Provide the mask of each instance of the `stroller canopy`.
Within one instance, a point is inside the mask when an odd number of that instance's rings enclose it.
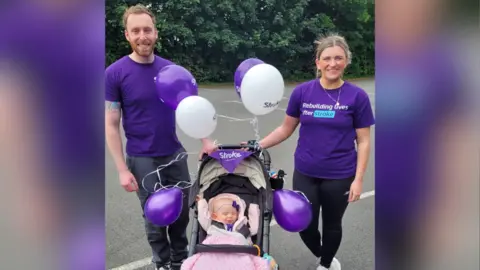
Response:
[[[256,189],[264,188],[266,189],[267,185],[264,172],[264,167],[260,160],[252,157],[249,157],[241,161],[233,173],[233,174],[245,177],[247,177],[252,184]],[[225,175],[229,173],[217,160],[211,159],[205,165],[204,163],[203,169],[199,172],[198,183],[195,184],[199,189],[196,195],[200,195],[202,197],[204,191],[210,187],[210,185],[219,179],[219,177]]]

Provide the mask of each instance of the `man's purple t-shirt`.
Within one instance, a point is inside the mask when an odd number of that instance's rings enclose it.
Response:
[[[346,81],[340,88],[325,91],[320,84],[319,80],[315,79],[298,85],[292,92],[286,112],[291,117],[299,118],[300,124],[298,143],[295,155],[295,169],[301,173],[313,177],[331,179],[345,179],[355,175],[357,163],[357,154],[355,146],[356,129],[372,126],[375,122],[369,98],[364,90]],[[335,104],[340,92],[339,107]]]
[[[165,156],[173,154],[182,147],[178,139],[176,134],[175,111],[164,104],[158,97],[155,86],[154,79],[162,68],[173,63],[156,55],[154,62],[150,64],[141,64],[134,61],[127,55],[112,64],[105,70],[106,93],[105,100],[113,102],[121,102],[123,128],[127,139],[126,150],[127,155],[132,156],[148,156],[152,157],[161,156]]]

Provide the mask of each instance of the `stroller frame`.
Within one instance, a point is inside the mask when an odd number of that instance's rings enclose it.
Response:
[[[242,145],[221,145],[218,150],[237,149],[243,149],[248,148],[248,151],[254,152],[248,157],[254,159],[262,164],[266,184],[266,188],[257,189],[257,195],[260,211],[259,224],[257,234],[252,239],[254,246],[230,245],[209,245],[201,244],[207,234],[200,225],[198,218],[198,210],[196,202],[196,197],[200,189],[200,182],[201,172],[206,164],[210,162],[217,162],[214,158],[204,155],[200,164],[196,181],[190,190],[190,196],[189,205],[194,211],[194,219],[191,234],[188,257],[190,257],[197,253],[213,252],[222,253],[244,253],[258,256],[262,256],[270,251],[270,225],[273,215],[273,191],[272,186],[279,188],[283,188],[283,178],[284,172],[282,171],[282,178],[276,179],[270,178],[270,173],[271,157],[267,150],[256,151],[254,147]],[[198,236],[203,233],[202,237]]]

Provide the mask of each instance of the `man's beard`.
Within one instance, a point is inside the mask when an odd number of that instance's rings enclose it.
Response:
[[[139,55],[144,57],[149,56],[153,53],[153,45],[148,45],[140,44],[140,46],[135,43],[130,43],[132,50],[136,52]]]

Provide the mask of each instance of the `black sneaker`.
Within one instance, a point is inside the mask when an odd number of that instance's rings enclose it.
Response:
[[[172,269],[170,264],[168,262],[167,264],[161,265],[156,265],[155,270],[170,270]]]
[[[185,260],[180,260],[182,261],[172,261],[170,266],[170,270],[181,270],[181,267],[184,261]]]

